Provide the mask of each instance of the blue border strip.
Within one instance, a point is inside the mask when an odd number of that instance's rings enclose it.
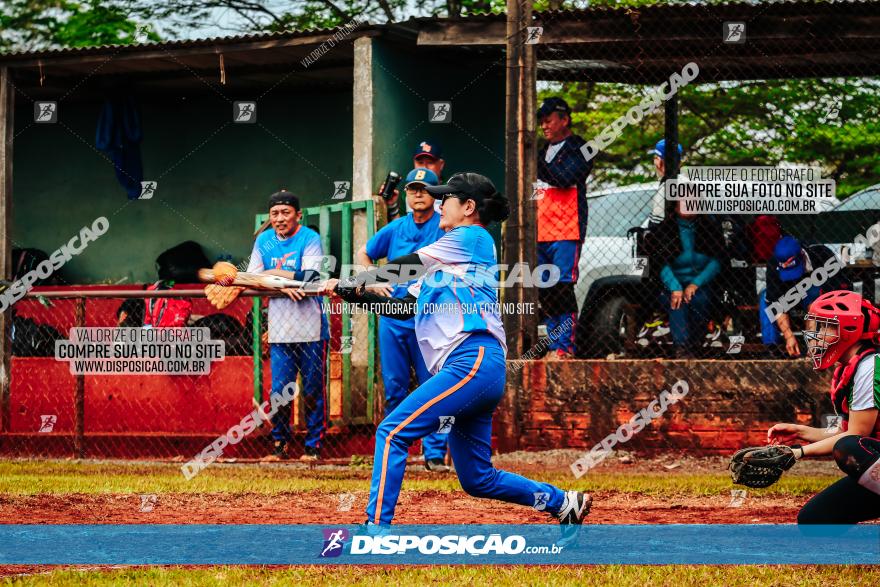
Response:
[[[563,544],[559,525],[395,525],[379,536],[366,535],[362,526],[279,525],[0,525],[0,564],[97,564],[101,565],[242,564],[880,564],[880,526],[712,525],[583,525],[575,543]],[[428,550],[440,548],[451,552],[419,552],[419,545]],[[397,552],[403,544],[407,551]]]

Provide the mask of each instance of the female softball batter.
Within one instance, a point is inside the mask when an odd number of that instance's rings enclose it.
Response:
[[[837,365],[832,378],[831,397],[835,410],[844,420],[840,431],[824,429],[789,423],[776,424],[768,430],[768,440],[775,444],[803,443],[790,445],[794,458],[833,455],[840,469],[847,475],[809,500],[798,514],[798,524],[851,524],[880,517],[880,420],[877,413],[880,408],[880,333],[880,311],[857,293],[846,291],[832,291],[817,298],[809,308],[804,330],[808,353],[818,371]]]
[[[506,376],[506,340],[498,308],[494,269],[496,258],[494,243],[484,225],[505,220],[509,213],[508,202],[485,176],[464,172],[451,177],[446,185],[426,187],[435,198],[442,198],[440,227],[448,232],[436,242],[346,282],[328,281],[327,290],[350,302],[371,304],[380,315],[404,319],[414,316],[417,342],[432,377],[409,395],[379,425],[376,436],[375,456],[367,514],[369,524],[391,524],[404,474],[409,445],[432,432],[449,432],[448,444],[462,488],[471,495],[525,505],[550,513],[562,524],[581,524],[590,510],[590,495],[562,489],[494,468],[491,462],[491,422],[493,413],[504,392]],[[420,266],[424,274],[408,291],[406,298],[390,298],[364,293],[364,285],[379,278],[379,270],[386,278],[391,267]]]

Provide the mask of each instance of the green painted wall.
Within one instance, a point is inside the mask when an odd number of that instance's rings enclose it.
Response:
[[[94,147],[95,128],[101,103],[61,100],[58,125],[34,125],[31,102],[20,97],[15,109],[13,243],[15,247],[35,247],[50,253],[102,214],[110,219],[110,230],[62,269],[61,275],[67,283],[141,283],[156,280],[154,260],[164,250],[188,239],[201,243],[210,261],[227,253],[237,262],[249,255],[254,214],[265,211],[266,197],[283,186],[299,194],[305,207],[331,202],[334,181],[352,181],[352,90],[282,93],[280,87],[258,103],[258,124],[232,124],[232,105],[215,94],[141,98],[144,139],[141,147],[146,179],[159,181],[154,199],[128,202],[111,165]],[[462,62],[461,53],[449,50],[449,57],[426,56],[423,50],[373,39],[374,120],[373,173],[377,186],[391,168],[404,175],[411,167],[411,154],[417,143],[428,138],[443,144],[447,177],[457,171],[478,171],[488,176],[502,189],[504,168],[504,62]],[[452,124],[433,124],[428,121],[428,101],[452,100]]]
[[[334,181],[352,181],[352,96],[350,90],[336,92],[283,94],[278,90],[258,103],[258,124],[232,124],[232,105],[215,94],[141,101],[144,136],[142,154],[146,179],[158,180],[158,191],[152,200],[128,201],[109,162],[94,148],[95,128],[100,107],[98,102],[60,102],[58,125],[33,125],[31,102],[20,99],[16,106],[16,137],[14,143],[14,186],[13,237],[15,247],[36,247],[50,253],[100,216],[110,219],[110,230],[62,269],[62,277],[69,283],[151,282],[156,279],[154,260],[163,250],[188,239],[201,243],[210,261],[222,254],[231,254],[236,263],[251,252],[254,214],[265,211],[267,195],[284,186],[300,196],[305,207],[330,202]]]
[[[391,168],[403,175],[412,168],[412,154],[419,142],[430,138],[441,144],[445,161],[444,179],[458,171],[474,171],[488,176],[501,191],[504,184],[504,126],[505,102],[504,61],[464,62],[461,52],[450,50],[447,57],[428,56],[409,47],[392,44],[379,39],[373,39],[374,127],[373,172],[378,186]],[[429,101],[452,101],[452,124],[442,124],[429,122]]]

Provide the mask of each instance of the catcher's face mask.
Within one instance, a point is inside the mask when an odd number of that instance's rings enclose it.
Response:
[[[804,333],[809,355],[812,359],[815,369],[827,369],[840,359],[842,355],[861,340],[871,340],[875,345],[880,335],[880,311],[857,293],[844,290],[837,290],[820,295],[810,306],[806,319]]]
[[[812,314],[808,314],[805,319],[804,334],[808,355],[813,362],[814,369],[826,369],[837,359],[831,357],[827,351],[840,340],[839,333],[839,322],[836,317],[823,317]]]

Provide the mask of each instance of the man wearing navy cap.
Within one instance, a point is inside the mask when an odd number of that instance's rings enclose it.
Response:
[[[430,169],[436,176],[441,183],[442,181],[442,173],[445,165],[445,161],[442,157],[442,149],[440,145],[434,141],[421,141],[413,153],[413,166],[415,169],[424,168]],[[399,196],[395,189],[393,197],[389,199],[387,203],[388,211],[388,222],[401,215],[397,204]],[[439,214],[440,210],[440,202],[435,202],[434,207],[435,211]]]
[[[445,165],[445,161],[442,157],[442,150],[439,144],[433,141],[421,141],[413,155],[414,168],[426,168],[431,170],[437,177],[439,181],[442,181],[442,173]]]
[[[537,197],[537,241],[538,265],[553,264],[560,268],[560,281],[551,287],[539,289],[539,302],[546,318],[545,322],[550,341],[546,359],[553,360],[573,358],[575,350],[574,337],[577,320],[577,304],[573,286],[577,282],[579,254],[586,234],[587,213],[586,180],[592,168],[592,162],[586,160],[581,150],[586,141],[571,132],[571,109],[561,97],[551,97],[544,100],[537,113],[538,120],[547,143],[539,150],[537,172],[539,197]]]
[[[791,356],[800,356],[800,350],[792,329],[790,317],[787,312],[776,313],[775,320],[771,320],[765,308],[773,304],[779,304],[781,300],[796,295],[800,306],[806,309],[820,294],[831,291],[850,288],[839,270],[834,276],[827,270],[828,278],[821,286],[813,285],[811,280],[809,288],[801,287],[807,292],[802,296],[797,291],[797,285],[804,280],[810,280],[814,270],[824,266],[834,257],[834,253],[825,245],[810,245],[803,248],[798,240],[790,236],[784,236],[775,244],[773,256],[768,260],[766,275],[766,289],[760,300],[760,312],[762,340],[765,345],[774,345],[778,343],[780,332],[784,339],[786,352]]]
[[[372,267],[375,261],[382,258],[393,259],[410,254],[439,240],[446,232],[439,227],[441,215],[434,210],[435,199],[426,191],[426,187],[440,184],[437,176],[430,168],[422,167],[411,170],[404,180],[404,188],[407,204],[411,211],[405,215],[392,221],[376,233],[357,253],[358,263],[368,268]],[[420,352],[413,317],[405,321],[381,317],[379,324],[379,341],[381,366],[385,392],[385,414],[391,413],[410,392],[410,370],[414,368],[420,385],[429,379],[431,375]],[[430,471],[440,472],[449,470],[444,462],[448,435],[435,433],[422,438],[422,442],[426,468]],[[414,281],[388,287],[386,294],[403,299],[407,294],[407,289]]]

